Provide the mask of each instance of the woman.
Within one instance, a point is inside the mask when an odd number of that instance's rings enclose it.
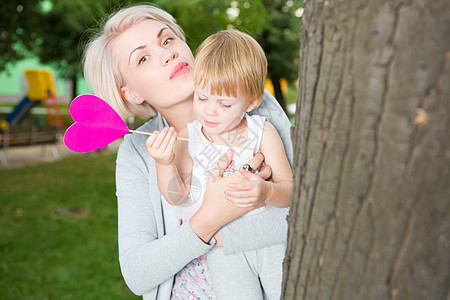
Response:
[[[238,218],[253,208],[237,208],[224,198],[224,192],[229,183],[244,182],[248,180],[238,173],[223,179],[208,182],[202,206],[189,221],[180,226],[176,211],[163,200],[157,186],[154,160],[148,155],[145,144],[146,137],[138,134],[126,135],[119,149],[116,170],[116,179],[118,203],[119,258],[123,276],[129,288],[146,299],[170,299],[172,293],[173,277],[190,261],[208,252],[217,242],[222,242],[225,253],[234,253],[272,245],[285,241],[287,229],[286,219],[287,209],[272,209],[266,212],[272,214],[268,222],[259,215],[252,216],[251,226],[243,226]],[[141,5],[121,10],[109,19],[100,33],[90,43],[86,51],[84,64],[86,80],[95,94],[106,100],[122,117],[135,116],[146,118],[157,115],[139,129],[148,132],[159,131],[165,126],[172,126],[178,131],[194,118],[192,105],[194,89],[191,66],[194,60],[181,29],[170,14],[151,6]],[[269,120],[277,129],[283,140],[287,154],[292,164],[292,148],[289,135],[290,123],[273,97],[266,93],[263,103],[254,113],[267,116]],[[217,179],[232,157],[224,157],[215,170]],[[258,168],[264,158],[259,153],[249,162],[254,169]],[[270,168],[266,167],[257,175],[264,179],[270,178]],[[285,224],[283,230],[275,232],[273,228],[281,223]]]

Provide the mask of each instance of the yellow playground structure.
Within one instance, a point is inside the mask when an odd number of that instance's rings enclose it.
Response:
[[[66,126],[65,116],[61,114],[61,108],[58,102],[55,80],[51,71],[39,69],[29,69],[24,72],[24,76],[28,85],[28,89],[25,96],[23,96],[11,112],[2,119],[0,117],[0,146],[6,151],[10,146],[39,144],[44,143],[53,143],[57,142]],[[29,117],[33,107],[42,103],[45,108],[37,108],[41,111],[45,109],[43,114],[46,116],[46,122],[41,119],[39,124],[33,124]],[[6,154],[2,153],[2,163],[5,159]]]

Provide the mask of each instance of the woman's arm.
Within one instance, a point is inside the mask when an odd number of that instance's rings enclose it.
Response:
[[[209,241],[216,231],[221,227],[220,234],[226,253],[235,253],[286,242],[287,228],[286,217],[289,209],[273,208],[263,213],[246,217],[245,223],[240,217],[249,210],[237,208],[224,198],[224,191],[229,183],[236,181],[235,176],[243,176],[238,173],[212,183],[208,183],[203,205],[190,221],[170,232],[165,232],[162,210],[160,194],[156,187],[156,175],[154,163],[145,148],[145,138],[140,135],[127,135],[119,150],[117,161],[116,178],[118,204],[119,258],[123,276],[130,289],[135,293],[141,295],[149,292],[174,275],[193,259],[209,251],[213,246],[202,241]],[[290,139],[290,123],[275,99],[267,94],[257,113],[269,117],[269,121],[276,127],[283,141],[289,161],[292,162],[292,145]],[[212,201],[220,201],[221,205],[217,206]],[[212,206],[217,209],[208,210]],[[151,132],[155,129],[146,129]]]
[[[169,220],[164,220],[161,196],[156,186],[156,175],[153,161],[146,151],[145,146],[145,138],[136,136],[132,138],[127,136],[120,147],[117,159],[116,176],[118,207],[118,224],[119,258],[122,274],[130,290],[139,295],[146,294],[174,275],[193,259],[207,252],[213,245],[205,244],[194,232],[188,222],[168,233],[164,225]]]
[[[171,230],[169,223],[180,222],[175,215],[168,216],[167,207],[162,206],[161,195],[156,185],[156,174],[154,161],[147,152],[145,145],[145,138],[141,135],[127,135],[124,141],[120,146],[116,164],[116,179],[118,207],[119,260],[124,279],[131,291],[138,295],[147,294],[174,275],[193,259],[198,257],[209,251],[216,244],[212,237],[217,230],[232,220],[241,216],[251,209],[239,209],[224,199],[223,189],[217,190],[211,184],[205,193],[211,201],[205,201],[197,213],[187,222]],[[262,161],[262,157],[257,156],[253,160],[253,165],[256,169]],[[223,172],[228,164],[223,160],[221,169],[216,172]],[[221,182],[217,179],[216,184]]]

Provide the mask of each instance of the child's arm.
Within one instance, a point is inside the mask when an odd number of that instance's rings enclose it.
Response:
[[[180,205],[188,197],[190,186],[190,176],[187,175],[192,167],[192,161],[187,151],[187,142],[176,143],[176,139],[178,135],[172,127],[169,129],[165,128],[160,132],[155,131],[146,141],[147,152],[155,159],[155,164],[157,176],[157,182],[159,190],[170,205]],[[183,129],[179,135],[185,135],[186,130]]]
[[[291,168],[287,159],[282,141],[275,128],[268,122],[266,122],[260,148],[261,153],[264,155],[266,164],[270,166],[272,170],[272,178],[273,182],[263,180],[259,177],[241,168],[240,171],[249,181],[245,183],[235,184],[230,184],[230,189],[226,190],[226,198],[233,202],[236,206],[245,207],[252,206],[261,202],[276,207],[288,207],[290,204],[290,198],[291,194],[293,177]]]

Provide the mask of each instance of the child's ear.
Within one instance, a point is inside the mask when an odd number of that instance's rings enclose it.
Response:
[[[136,94],[136,93],[131,90],[126,86],[125,86],[121,88],[121,92],[123,96],[129,103],[134,104],[142,104],[143,100],[143,99]]]
[[[253,110],[254,109],[259,106],[259,103],[257,99],[252,99],[249,104],[248,103],[247,110],[245,111],[249,112]]]

